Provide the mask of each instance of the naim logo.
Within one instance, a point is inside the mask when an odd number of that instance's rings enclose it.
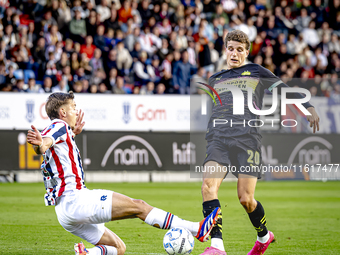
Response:
[[[289,87],[281,89],[281,115],[286,115],[286,105],[290,104],[294,105],[299,109],[306,115],[311,115],[309,112],[302,104],[308,102],[311,97],[309,90],[302,88],[294,88]],[[237,87],[232,85],[220,84],[216,84],[215,87],[218,88],[226,88],[232,93],[233,97],[233,115],[244,115],[244,95],[241,89]],[[275,112],[278,102],[278,97],[277,88],[273,88],[272,92],[273,96],[273,101],[271,109],[263,110],[256,109],[253,105],[252,99],[253,89],[248,86],[247,92],[248,97],[247,104],[249,109],[253,114],[258,115],[269,115]],[[293,92],[306,94],[306,98],[298,98],[290,99],[286,98],[287,93],[295,93]],[[201,114],[206,116],[206,106],[207,100],[203,93],[201,103]],[[205,86],[212,90],[213,92],[219,100],[222,106],[222,103],[220,97],[214,88],[206,84],[199,82],[200,84]],[[208,91],[202,88],[200,88],[210,95],[216,105],[217,105],[216,101],[213,95]]]
[[[125,165],[129,166],[142,165],[149,165],[149,151],[154,159],[158,167],[160,168],[162,167],[162,163],[156,151],[147,141],[140,137],[132,135],[127,135],[122,137],[121,137],[111,144],[111,145],[106,152],[101,163],[101,167],[105,167],[109,158],[112,153],[114,158],[113,160],[115,165]],[[130,148],[121,149],[123,148],[117,148],[117,146],[126,141],[134,141],[139,143],[143,145],[146,149],[140,149],[136,147],[133,143]]]

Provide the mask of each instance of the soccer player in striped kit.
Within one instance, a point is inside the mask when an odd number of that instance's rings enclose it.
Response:
[[[40,133],[33,125],[27,134],[27,142],[33,145],[37,154],[43,154],[42,172],[46,189],[45,200],[45,205],[54,205],[58,220],[65,230],[93,244],[94,248],[86,249],[82,243],[75,244],[76,255],[121,255],[125,253],[126,247],[123,241],[114,233],[104,226],[105,222],[130,218],[139,218],[152,226],[163,229],[169,229],[173,227],[182,227],[187,229],[201,242],[206,241],[217,219],[220,209],[216,208],[213,212],[200,222],[192,222],[184,220],[170,213],[151,206],[141,200],[131,198],[109,190],[90,190],[86,188],[84,181],[84,173],[80,154],[74,139],[81,132],[84,125],[83,119],[84,113],[77,110],[73,92],[65,93],[58,92],[49,95],[46,105],[46,112],[52,123]]]

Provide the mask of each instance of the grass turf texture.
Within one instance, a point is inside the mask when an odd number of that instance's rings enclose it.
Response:
[[[269,229],[273,231],[276,237],[277,241],[269,246],[266,254],[309,254],[328,255],[340,253],[340,182],[259,182],[256,191],[256,198],[264,205]],[[59,224],[53,207],[46,207],[43,200],[44,188],[43,183],[33,184],[0,184],[0,254],[32,254],[36,255],[45,254],[73,254],[73,244],[82,240],[65,231]],[[133,184],[121,183],[117,184],[99,183],[88,183],[88,189],[111,189],[135,198],[143,199],[152,205],[171,212],[183,218],[194,221],[200,221],[202,217],[200,183],[143,183]],[[236,183],[223,183],[219,192],[223,215],[223,237],[228,255],[247,254],[255,242],[256,234],[243,208],[238,202],[236,190]],[[106,226],[120,236],[127,246],[126,254],[166,254],[163,249],[162,242],[165,231],[152,228],[138,219],[131,219],[107,223]],[[195,240],[195,247],[192,254],[200,254],[207,245]],[[87,247],[92,247],[88,243],[84,242]]]

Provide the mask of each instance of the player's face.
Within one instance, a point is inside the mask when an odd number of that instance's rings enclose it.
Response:
[[[245,60],[249,53],[249,50],[246,49],[246,44],[244,43],[239,42],[235,41],[229,41],[226,49],[227,63],[227,65],[228,69],[240,67],[240,66],[244,65]]]
[[[69,125],[72,129],[74,129],[78,115],[78,110],[76,108],[76,104],[74,100],[73,99],[68,101],[70,102],[66,104],[63,108],[63,109],[65,112],[65,119],[64,119]]]

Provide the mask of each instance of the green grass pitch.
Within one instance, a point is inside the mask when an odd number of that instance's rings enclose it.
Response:
[[[340,254],[340,182],[259,182],[256,191],[256,198],[264,205],[269,229],[273,231],[277,241],[269,246],[266,254],[310,254],[325,255]],[[0,184],[0,254],[31,254],[38,255],[74,254],[73,245],[81,239],[67,232],[59,225],[53,207],[46,207],[43,200],[44,188],[43,183],[25,184],[15,183],[13,184]],[[198,221],[202,219],[200,183],[139,183],[135,184],[127,183],[88,183],[88,189],[110,189],[125,194],[134,198],[142,199],[152,205],[171,212],[183,218],[194,221]],[[247,254],[255,242],[256,234],[244,210],[237,200],[236,183],[223,183],[219,192],[223,215],[223,236],[228,255]],[[132,219],[107,223],[106,226],[120,236],[127,246],[126,254],[165,254],[161,242],[166,231],[153,228],[137,219]],[[199,243],[196,239],[193,254],[200,254],[208,244]],[[92,247],[88,243],[84,242],[87,247]]]

